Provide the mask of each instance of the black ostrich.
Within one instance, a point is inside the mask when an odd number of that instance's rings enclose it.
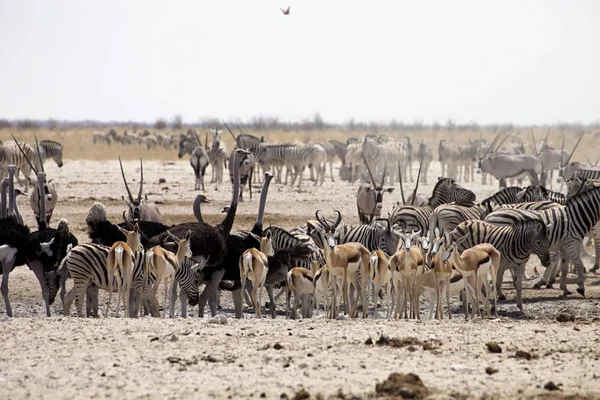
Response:
[[[207,223],[203,222],[200,211],[200,202],[197,197],[195,202],[194,213],[199,222],[186,222],[169,228],[169,231],[153,237],[149,240],[151,246],[159,245],[169,247],[166,242],[172,242],[168,235],[172,235],[181,238],[186,234],[188,230],[192,232],[191,239],[191,243],[192,259],[201,265],[209,267],[219,265],[224,259],[227,253],[226,241],[230,234],[233,224],[238,203],[238,199],[240,187],[239,178],[239,167],[236,162],[233,173],[236,178],[233,183],[233,188],[232,199],[229,212],[221,223],[215,226],[208,225]],[[241,157],[247,153],[243,149],[235,150],[236,157]]]
[[[242,297],[241,286],[236,283],[240,281],[239,261],[240,257],[247,249],[252,248],[260,249],[260,238],[263,232],[263,219],[269,185],[273,175],[269,173],[265,173],[264,180],[259,203],[259,207],[256,222],[250,231],[241,231],[230,234],[226,241],[227,249],[227,253],[224,259],[218,265],[205,267],[198,275],[199,283],[206,282],[206,286],[200,297],[199,306],[199,317],[203,317],[204,313],[204,308],[208,299],[212,317],[216,314],[217,308],[217,291],[222,281],[234,281],[234,285],[221,285],[226,290],[232,290],[236,316],[238,318],[242,318]]]

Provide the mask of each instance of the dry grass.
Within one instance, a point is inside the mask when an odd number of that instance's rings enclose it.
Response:
[[[116,159],[119,154],[124,160],[133,160],[141,156],[147,160],[172,160],[177,158],[177,150],[173,149],[166,150],[162,148],[148,149],[144,145],[99,144],[93,145],[92,134],[96,129],[84,129],[58,130],[52,131],[45,129],[35,131],[38,139],[48,139],[62,142],[65,147],[64,158],[74,160],[78,159],[99,160]],[[259,137],[264,136],[267,141],[280,141],[289,142],[294,141],[307,142],[311,140],[339,140],[344,141],[351,137],[361,137],[370,132],[332,129],[320,131],[281,131],[255,132],[251,130],[245,132]],[[429,131],[385,133],[392,138],[410,137],[414,140],[425,140],[436,151],[439,140],[443,139],[463,143],[471,139],[478,139],[482,137],[490,142],[494,138],[495,132],[469,132],[443,131]],[[585,152],[594,162],[600,142],[600,134],[588,130],[575,155],[575,159],[585,162]],[[19,141],[34,142],[34,131],[27,131],[2,129],[0,133],[0,140],[5,141],[11,140],[11,131]],[[520,138],[529,149],[532,142],[530,129],[522,129],[514,135],[515,139]],[[579,132],[570,131],[566,133],[565,147],[569,152],[578,140]],[[561,147],[562,133],[555,128],[549,135],[549,139],[555,147]],[[225,129],[223,138],[229,150],[233,147],[234,140]],[[534,133],[538,142],[546,136],[546,129],[536,129]],[[163,133],[175,133],[171,130],[164,130]],[[203,142],[205,135],[199,132]],[[122,134],[122,127],[116,131]]]

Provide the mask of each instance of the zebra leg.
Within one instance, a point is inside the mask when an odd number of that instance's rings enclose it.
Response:
[[[276,307],[275,300],[273,292],[273,286],[267,286],[266,288],[269,298],[269,307],[272,318],[275,319],[276,317]]]
[[[580,241],[573,241],[573,244],[567,246],[567,254],[569,258],[573,261],[577,275],[577,284],[578,286],[577,291],[580,295],[585,297],[585,288],[584,284],[585,276],[585,267],[578,252],[580,247],[581,243]]]
[[[600,224],[596,224],[592,230],[595,250],[595,259],[594,264],[591,270],[591,272],[595,272],[599,269],[600,253]]]
[[[233,303],[234,302],[235,315],[237,319],[241,319],[243,316],[243,308],[242,291],[241,289],[237,289],[232,292]]]
[[[500,268],[499,266],[498,273],[496,283],[496,288],[498,295],[498,300],[502,301],[506,300],[506,297],[502,290],[503,277],[505,273],[507,268],[505,267],[507,266],[502,263],[500,263]]]
[[[516,278],[515,284],[516,290],[516,303],[518,308],[521,312],[523,311],[522,296],[522,290],[523,280],[525,272],[525,264],[521,264],[516,266],[514,270]]]
[[[335,182],[334,176],[333,173],[333,163],[331,162],[329,163],[330,169],[330,174],[332,183],[333,182]]]
[[[170,318],[174,318],[175,306],[175,305],[177,298],[177,291],[178,283],[177,279],[172,281],[170,299],[169,310],[169,314]],[[182,299],[182,304],[183,302],[183,297]],[[183,295],[183,290],[182,293]]]
[[[75,286],[66,294],[63,309],[63,315],[66,316],[70,316],[70,308],[73,301],[76,297],[76,288]]]

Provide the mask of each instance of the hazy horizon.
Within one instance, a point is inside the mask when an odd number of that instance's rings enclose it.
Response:
[[[595,70],[600,60],[593,39],[600,37],[600,27],[595,23],[600,10],[600,3],[589,1],[418,2],[387,1],[368,6],[359,1],[250,2],[132,1],[80,2],[27,0],[0,2],[0,47],[4,53],[0,65],[0,118],[119,121],[152,121],[181,115],[185,123],[211,117],[226,120],[249,119],[255,116],[277,117],[282,122],[309,119],[318,112],[326,122],[342,123],[352,118],[361,121],[405,121],[477,123],[553,124],[559,121],[590,123],[600,121],[600,74]],[[281,14],[280,9],[292,6],[289,17]]]

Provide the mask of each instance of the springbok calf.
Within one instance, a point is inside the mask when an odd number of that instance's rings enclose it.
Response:
[[[367,298],[366,294],[370,265],[369,259],[370,255],[369,251],[360,243],[348,243],[336,245],[332,237],[327,238],[323,232],[319,231],[321,236],[326,264],[330,274],[333,291],[332,318],[336,317],[339,311],[337,300],[338,278],[342,277],[342,284],[340,290],[342,297],[345,310],[351,317],[355,317],[359,295],[350,310],[349,289],[351,284],[360,292],[363,299],[363,319],[367,316],[368,303],[365,299]],[[363,280],[362,289],[358,282],[358,277],[359,271]]]
[[[262,318],[261,311],[262,291],[267,276],[268,268],[268,256],[273,256],[274,252],[271,241],[270,233],[267,233],[267,236],[260,238],[260,250],[252,248],[245,251],[240,258],[239,263],[242,293],[244,293],[246,279],[252,280],[252,287],[251,298],[254,306],[256,318]]]
[[[309,258],[311,265],[311,272],[313,277],[313,281],[315,294],[315,300],[314,302],[315,310],[319,311],[319,300],[322,296],[322,302],[325,314],[326,316],[329,309],[329,299],[330,277],[329,271],[326,265],[320,268],[321,261],[321,257],[316,257],[313,252]]]
[[[475,280],[474,286],[475,296],[475,303],[474,305],[477,309],[477,315],[481,316],[479,305],[479,298],[482,282],[485,287],[484,304],[484,310],[489,318],[491,316],[489,298],[492,289],[488,280],[488,273],[491,273],[492,279],[494,306],[495,317],[497,317],[497,303],[496,280],[500,263],[500,254],[490,243],[482,243],[465,250],[459,256],[457,247],[466,237],[457,241],[445,242],[443,253],[442,262],[446,262],[450,261],[455,268],[463,275],[466,298],[465,315],[465,319],[468,319],[469,294],[469,289],[468,278],[474,276]]]
[[[373,290],[372,295],[374,306],[373,317],[376,317],[378,304],[378,295],[381,289],[385,285],[386,287],[386,293],[388,317],[390,313],[390,303],[392,284],[391,286],[392,273],[389,267],[389,260],[386,254],[380,250],[376,250],[370,253],[370,260],[371,270],[373,273]]]
[[[286,316],[292,319],[296,319],[296,312],[301,301],[302,303],[302,318],[308,318],[312,317],[312,302],[315,292],[315,287],[312,273],[308,269],[300,267],[295,267],[288,272],[285,280],[287,289],[286,294]],[[290,314],[290,298],[293,293],[294,299],[293,305]]]
[[[164,317],[167,317],[167,298],[170,306],[173,302],[172,289],[171,285],[177,284],[174,280],[176,272],[184,262],[186,257],[192,259],[192,253],[190,245],[191,232],[189,229],[182,240],[167,231],[169,235],[177,244],[178,249],[176,254],[159,246],[152,247],[146,252],[147,272],[146,276],[153,274],[156,278],[155,283],[151,291],[152,300],[154,309],[158,310],[157,292],[160,284],[164,281]]]
[[[423,246],[427,246],[426,238],[420,238],[420,231],[406,234],[402,231],[395,231],[400,237],[397,251],[391,258],[389,262],[390,267],[393,275],[397,272],[395,280],[396,284],[402,283],[402,288],[395,286],[396,294],[396,319],[404,309],[405,318],[408,319],[407,310],[407,298],[410,303],[410,312],[411,318],[420,318],[418,302],[417,278],[424,273],[425,259],[421,248],[413,245],[416,241],[422,242]],[[401,300],[401,294],[404,294],[402,303]]]
[[[118,241],[113,244],[108,252],[107,261],[107,270],[109,293],[108,305],[105,311],[105,316],[107,318],[112,299],[112,287],[115,274],[118,270],[117,285],[117,304],[116,315],[119,316],[120,307],[119,302],[121,298],[123,299],[126,318],[130,316],[129,303],[129,297],[133,276],[133,270],[135,262],[135,253],[142,250],[140,230],[136,222],[133,231],[129,231],[117,225],[116,226],[127,238],[127,242]]]

